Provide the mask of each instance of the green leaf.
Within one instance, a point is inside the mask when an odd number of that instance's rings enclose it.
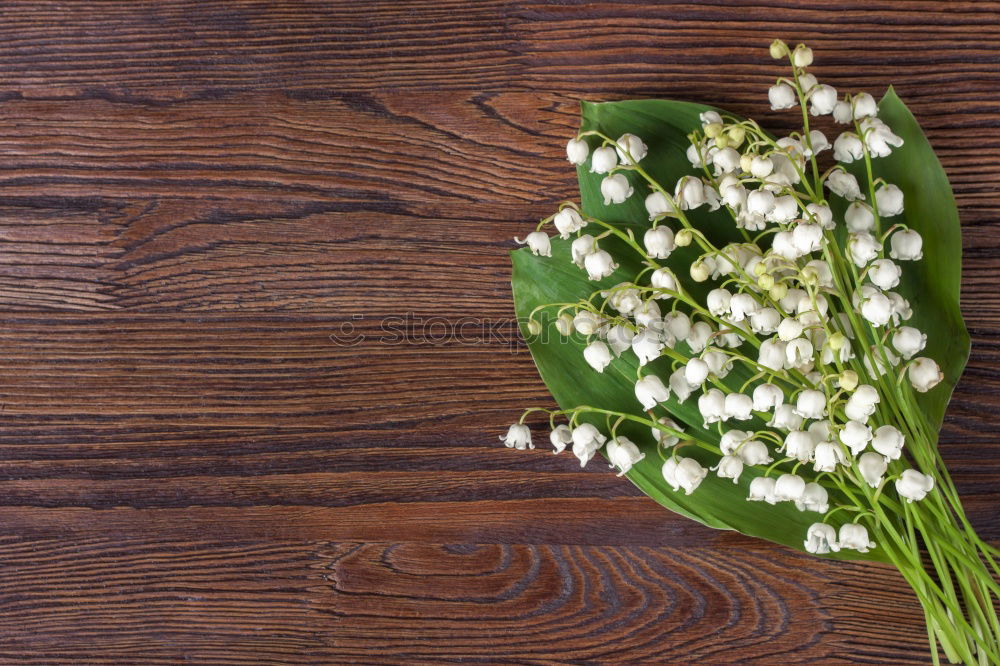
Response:
[[[917,400],[934,432],[939,430],[954,388],[965,367],[969,355],[970,339],[961,314],[960,297],[962,251],[960,222],[952,190],[941,164],[914,117],[891,87],[879,103],[879,116],[905,143],[889,156],[872,160],[873,175],[898,186],[904,192],[904,211],[902,215],[883,220],[883,230],[891,224],[902,223],[919,232],[923,239],[923,260],[914,262],[901,262],[903,274],[897,291],[912,304],[913,317],[906,323],[928,334],[927,348],[920,354],[938,361],[944,375],[942,383],[925,394],[917,394]],[[866,177],[864,164],[855,163],[850,170],[862,183]]]

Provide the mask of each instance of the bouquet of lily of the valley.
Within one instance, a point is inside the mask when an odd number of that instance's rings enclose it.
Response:
[[[568,447],[584,466],[598,453],[660,504],[712,527],[736,530],[826,557],[892,562],[912,586],[924,608],[934,661],[941,650],[951,662],[1000,663],[998,551],[977,537],[937,450],[937,435],[948,400],[967,359],[969,340],[959,309],[961,242],[954,199],[944,172],[912,115],[890,88],[879,104],[867,93],[841,95],[807,71],[814,57],[808,47],[775,41],[770,54],[792,66],[768,91],[771,108],[801,113],[802,131],[777,138],[749,119],[695,103],[651,100],[584,105],[581,131],[567,143],[567,159],[577,167],[582,202],[567,202],[518,242],[528,247],[512,252],[514,299],[523,334],[559,409],[531,408],[502,438],[509,448],[533,448],[530,426],[544,421],[557,454]]]

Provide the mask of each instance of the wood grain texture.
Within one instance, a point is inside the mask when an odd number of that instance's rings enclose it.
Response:
[[[883,566],[827,563],[731,533],[712,531],[666,512],[605,470],[539,451],[519,455],[499,447],[495,436],[524,406],[551,402],[511,324],[509,240],[576,190],[562,153],[582,99],[683,98],[724,106],[780,130],[794,119],[767,109],[765,89],[779,73],[765,51],[769,39],[808,40],[817,52],[816,74],[835,86],[879,92],[891,81],[925,129],[953,183],[964,227],[963,310],[973,337],[972,358],[948,414],[941,442],[974,524],[998,541],[1000,373],[1000,134],[1000,2],[676,2],[195,2],[5,2],[0,22],[0,522],[0,663],[174,664],[431,663],[927,663],[922,618],[901,577]]]

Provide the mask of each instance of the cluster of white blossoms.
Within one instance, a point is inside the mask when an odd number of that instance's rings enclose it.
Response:
[[[639,365],[634,395],[649,419],[585,407],[551,413],[551,442],[557,453],[569,447],[585,466],[602,447],[612,466],[624,473],[645,457],[641,446],[615,432],[624,420],[646,423],[662,459],[662,476],[675,491],[694,492],[710,472],[734,482],[750,477],[747,501],[794,504],[798,510],[822,515],[805,534],[805,548],[816,554],[851,548],[865,553],[874,546],[863,523],[869,512],[848,497],[880,495],[889,483],[901,502],[919,501],[933,489],[933,478],[906,463],[906,417],[897,407],[912,403],[910,391],[927,392],[943,379],[936,361],[921,355],[927,334],[907,324],[912,306],[896,290],[906,263],[922,259],[922,236],[901,222],[905,196],[898,186],[872,177],[872,160],[887,156],[904,141],[877,117],[877,105],[869,93],[843,95],[805,70],[813,62],[810,48],[774,42],[771,55],[791,60],[793,77],[780,79],[767,91],[772,109],[803,108],[804,131],[774,139],[753,122],[706,111],[686,153],[693,171],[670,186],[655,181],[642,166],[649,150],[641,138],[628,133],[616,138],[587,130],[567,143],[568,161],[603,176],[600,188],[606,206],[644,195],[649,224],[642,237],[584,214],[569,202],[521,241],[536,255],[552,256],[548,226],[570,244],[572,262],[595,281],[614,275],[620,264],[605,246],[636,252],[644,268],[636,275],[572,304],[559,304],[555,326],[560,334],[584,337],[583,359],[598,373],[630,354],[630,366]],[[727,210],[742,240],[717,247],[687,215],[696,209]],[[679,424],[669,417],[666,404],[696,404],[701,423]],[[700,252],[683,271],[666,264],[674,250],[694,244]],[[532,448],[530,431],[521,421],[503,439],[510,448]],[[831,127],[843,126],[832,142],[808,120],[832,115]],[[698,427],[719,432],[717,443],[699,440]],[[605,417],[610,434],[581,418]],[[857,162],[867,177],[860,180],[843,166]],[[567,415],[570,423],[555,426],[556,415]],[[701,456],[682,455],[686,447],[697,448]],[[839,530],[828,521],[839,512]],[[725,379],[740,366],[749,371]],[[532,319],[528,329],[536,333],[540,324]]]

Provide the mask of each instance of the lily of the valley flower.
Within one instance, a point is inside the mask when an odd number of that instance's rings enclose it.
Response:
[[[612,467],[616,467],[619,471],[618,477],[624,475],[637,463],[642,460],[645,456],[634,442],[623,436],[619,436],[609,441],[608,441],[605,447],[605,452]]]
[[[577,166],[584,164],[589,154],[589,147],[585,140],[574,138],[569,140],[566,147],[566,152],[568,161]]]
[[[824,523],[815,523],[808,528],[806,538],[804,545],[807,552],[815,554],[826,554],[832,552],[838,552],[841,548],[837,541],[835,529],[831,526]]]
[[[655,375],[647,375],[635,383],[635,395],[645,410],[653,409],[658,404],[665,401],[669,398],[669,390],[660,378]]]
[[[612,362],[612,354],[608,347],[603,341],[595,340],[588,345],[584,350],[583,355],[588,364],[598,372],[603,373],[604,369]]]
[[[573,453],[580,460],[581,468],[586,465],[605,442],[606,438],[594,425],[584,423],[578,426],[572,430]]]
[[[674,491],[683,489],[686,495],[690,495],[700,484],[707,474],[708,470],[697,461],[692,458],[684,457],[671,457],[663,464],[661,472],[664,478]]]
[[[551,257],[551,246],[549,236],[541,231],[536,231],[528,234],[524,240],[519,239],[515,237],[515,242],[522,244],[527,244],[532,253],[537,256]]]
[[[600,188],[604,201],[604,205],[617,204],[621,204],[633,194],[634,190],[625,175],[620,173],[616,173],[605,177],[601,182]]]
[[[564,451],[568,445],[572,444],[573,440],[572,435],[572,430],[566,424],[560,424],[550,432],[550,441],[554,449],[554,454],[558,454]]]
[[[533,449],[534,447],[531,436],[530,429],[525,424],[515,423],[509,427],[506,436],[500,438],[508,448],[514,448],[518,450]]]
[[[915,390],[922,393],[929,390],[938,384],[943,380],[944,376],[936,362],[932,359],[925,357],[918,357],[911,362],[908,369],[908,375],[911,383]]]
[[[934,478],[912,469],[908,469],[903,471],[899,479],[896,480],[895,485],[898,494],[909,502],[918,501],[922,500],[934,487]]]
[[[863,525],[852,523],[845,523],[840,528],[838,535],[838,542],[841,548],[854,549],[864,554],[877,545],[869,539],[867,530]]]

